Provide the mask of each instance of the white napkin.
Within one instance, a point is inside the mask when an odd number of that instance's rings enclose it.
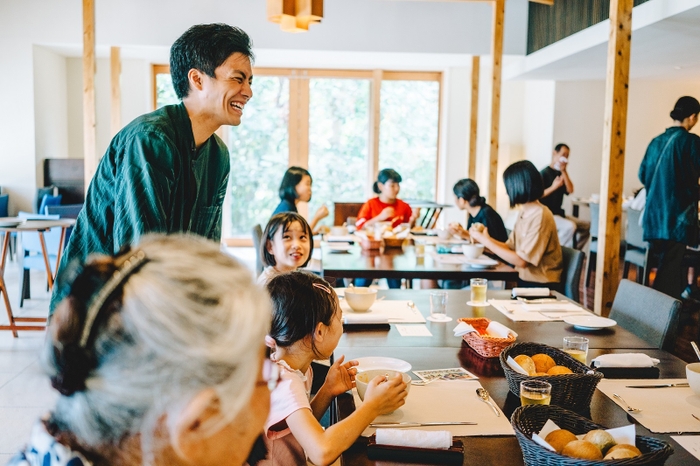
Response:
[[[435,449],[449,449],[452,445],[452,434],[448,431],[429,431],[409,429],[397,429],[381,428],[376,430],[376,443],[382,445],[389,445],[405,447]]]
[[[529,373],[524,369],[510,356],[508,356],[507,360],[507,364],[515,371],[521,374],[525,375],[529,375]]]
[[[539,288],[524,288],[520,287],[520,288],[517,287],[512,289],[512,296],[514,297],[523,296],[521,297],[534,296],[550,296],[550,289],[545,287]]]
[[[512,330],[504,325],[500,323],[495,321],[491,321],[486,329],[486,332],[489,336],[501,338],[507,338],[511,334],[517,338],[517,333]]]
[[[388,317],[384,315],[379,314],[365,313],[343,313],[343,320],[344,324],[385,324],[389,323]]]
[[[456,327],[453,329],[455,337],[460,337],[468,333],[474,332],[478,331],[471,325],[463,321],[460,321]]]
[[[622,353],[618,354],[607,354],[599,356],[591,361],[597,367],[653,367],[661,361],[658,359],[652,358],[645,354],[641,353]]]

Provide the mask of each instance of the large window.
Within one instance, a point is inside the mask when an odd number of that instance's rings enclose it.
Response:
[[[309,205],[299,204],[299,211],[309,218],[324,203],[332,213],[323,223],[332,226],[334,202],[361,202],[373,195],[371,188],[378,170],[389,167],[397,170],[403,177],[400,198],[435,200],[436,191],[441,73],[278,69],[254,69],[253,98],[246,106],[241,126],[218,132],[230,148],[231,160],[230,192],[227,197],[224,231],[228,237],[250,237],[251,228],[256,224],[265,225],[279,199],[277,191],[285,170],[292,165],[307,167],[314,178],[313,197]],[[167,66],[154,66],[154,108],[176,102]]]

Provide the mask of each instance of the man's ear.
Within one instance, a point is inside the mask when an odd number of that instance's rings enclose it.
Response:
[[[203,452],[205,444],[202,440],[204,427],[212,420],[220,416],[219,399],[214,389],[208,388],[195,395],[176,416],[172,421],[170,429],[171,444],[176,453],[194,464]]]
[[[193,68],[188,71],[188,78],[189,84],[191,89],[202,90],[203,86],[203,73],[199,70]]]

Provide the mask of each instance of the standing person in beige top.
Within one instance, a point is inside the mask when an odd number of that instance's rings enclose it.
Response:
[[[505,243],[493,239],[489,234],[487,229],[480,231],[473,227],[469,231],[473,239],[481,243],[505,261],[510,263],[519,271],[518,287],[529,287],[548,285],[553,288],[559,288],[562,271],[562,252],[553,215],[549,209],[539,202],[544,190],[542,177],[533,164],[528,161],[520,161],[511,165],[504,171],[503,178],[512,208],[519,204],[521,209],[513,230]]]

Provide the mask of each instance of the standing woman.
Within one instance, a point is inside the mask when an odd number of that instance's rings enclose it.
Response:
[[[293,212],[298,213],[297,204],[300,202],[310,202],[312,195],[312,178],[308,170],[297,166],[293,166],[286,170],[279,189],[280,202],[273,212],[272,216],[285,212]],[[313,232],[317,232],[317,226],[318,222],[329,215],[329,211],[325,205],[322,205],[317,211],[309,223]]]
[[[505,261],[513,265],[519,272],[518,286],[524,287],[549,286],[558,290],[560,284],[562,269],[562,253],[553,216],[550,210],[538,201],[544,192],[542,176],[530,161],[519,161],[509,166],[502,175],[510,201],[510,207],[520,206],[520,212],[510,236],[505,243],[494,239],[487,228],[480,232],[474,227],[469,232],[472,238],[482,244]]]
[[[451,223],[448,227],[449,232],[466,240],[470,239],[468,230],[473,224],[478,223],[483,224],[489,231],[490,236],[497,241],[506,242],[508,235],[501,216],[490,206],[485,202],[485,198],[480,195],[480,190],[476,182],[471,179],[461,179],[453,187],[457,207],[461,210],[466,210],[469,214],[466,231],[459,223]]]
[[[368,228],[378,222],[385,221],[391,221],[394,228],[402,223],[413,223],[417,216],[417,210],[415,214],[409,205],[405,202],[397,198],[400,191],[400,185],[402,178],[398,172],[390,168],[386,168],[379,172],[377,180],[373,186],[373,190],[378,196],[367,201],[362,207],[357,217],[356,225],[358,229],[363,228]]]
[[[688,246],[696,246],[698,242],[698,179],[700,175],[700,137],[689,132],[697,122],[700,111],[700,103],[694,97],[684,96],[679,99],[670,115],[674,122],[665,132],[652,140],[648,147],[639,170],[639,178],[646,189],[646,203],[643,218],[643,239],[651,243],[651,251],[658,259],[658,268],[653,287],[658,290],[677,299],[681,299],[681,293],[687,282],[682,265],[682,260]]]

